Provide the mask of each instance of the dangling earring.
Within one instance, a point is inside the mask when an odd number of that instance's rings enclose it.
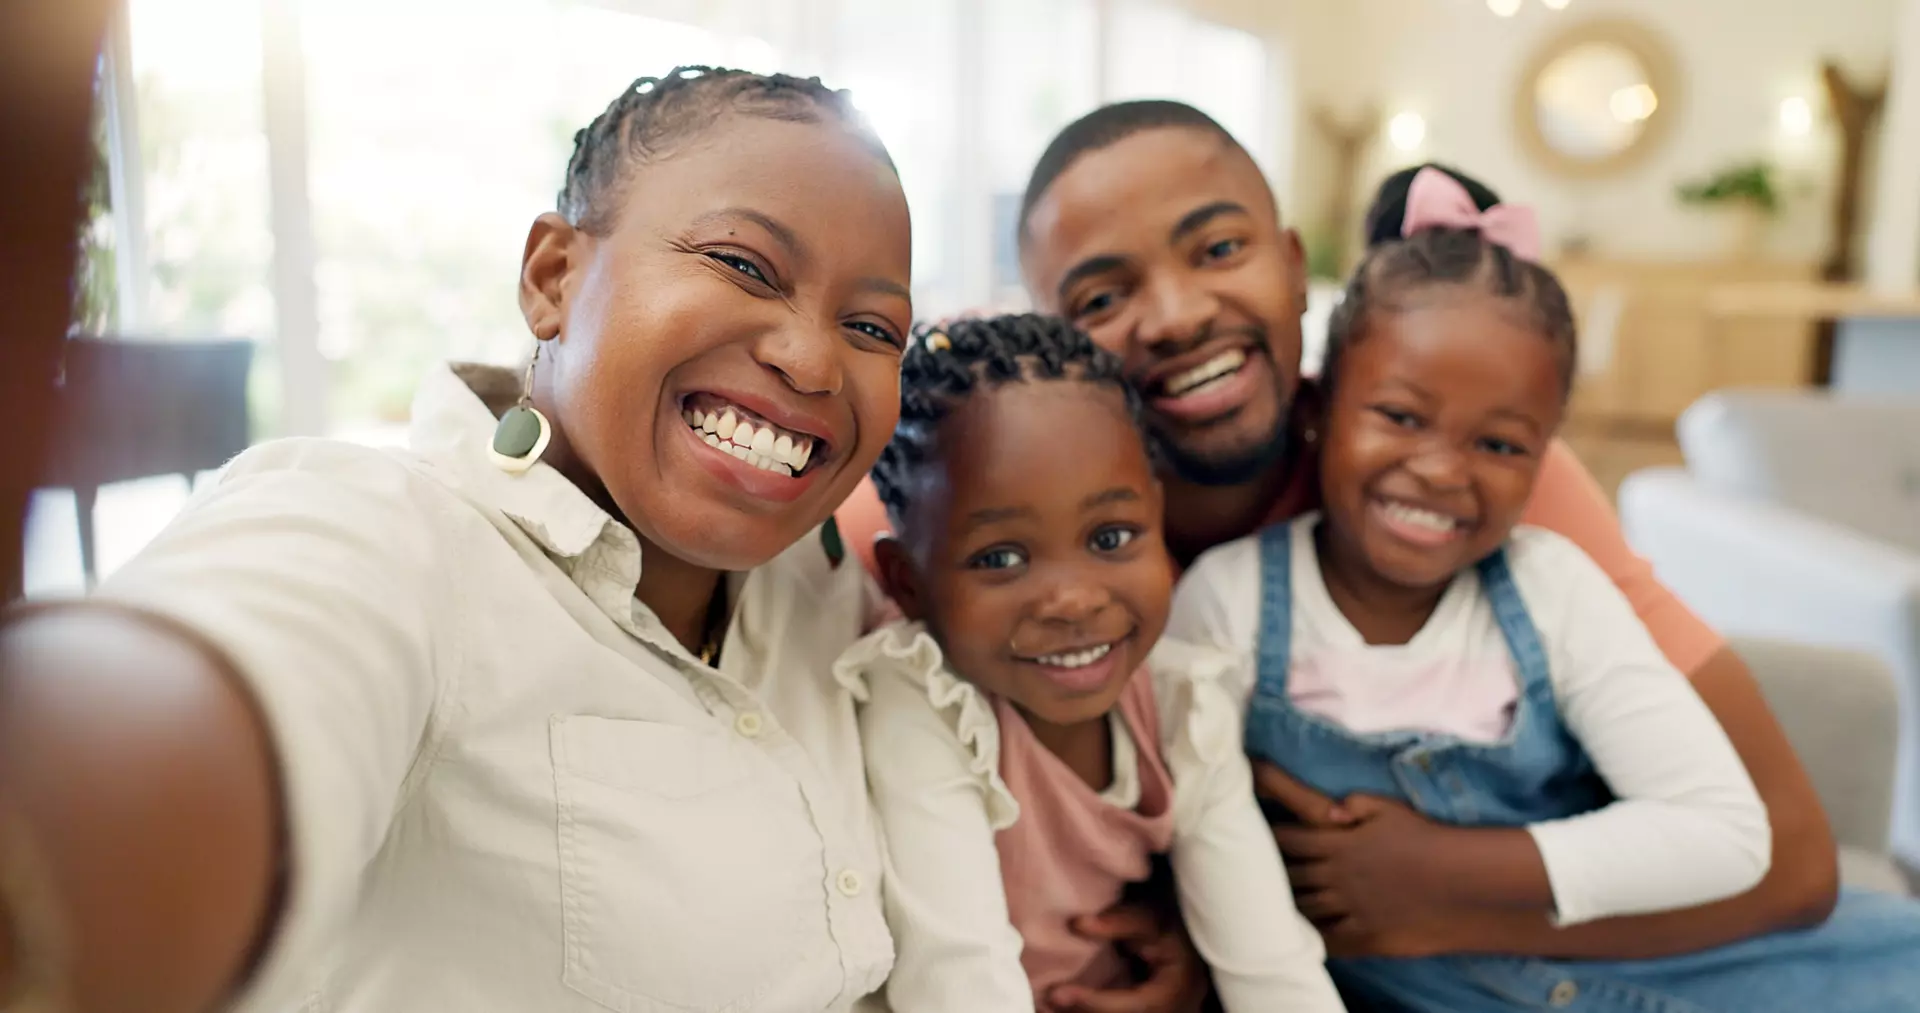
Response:
[[[518,403],[500,417],[489,450],[489,455],[495,465],[510,474],[522,473],[533,467],[547,447],[551,437],[550,421],[533,406],[531,394],[534,367],[538,360],[540,345],[536,344],[533,357],[529,361],[523,389]]]

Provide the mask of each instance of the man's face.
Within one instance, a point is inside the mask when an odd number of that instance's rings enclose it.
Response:
[[[1211,131],[1186,127],[1150,128],[1077,158],[1038,199],[1028,220],[1022,254],[1024,280],[1037,307],[1067,318],[1125,361],[1129,377],[1145,397],[1149,422],[1178,478],[1202,484],[1231,485],[1254,480],[1284,452],[1285,425],[1298,382],[1306,285],[1299,237],[1280,227],[1270,188],[1247,153]]]

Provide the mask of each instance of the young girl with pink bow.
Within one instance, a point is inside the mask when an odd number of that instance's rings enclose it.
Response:
[[[1528,208],[1479,205],[1459,181],[1432,167],[1413,177],[1399,239],[1374,248],[1355,274],[1332,321],[1312,432],[1323,493],[1323,509],[1205,553],[1181,582],[1168,633],[1240,652],[1252,660],[1245,731],[1248,752],[1283,769],[1298,799],[1334,800],[1328,812],[1270,812],[1301,911],[1324,932],[1334,979],[1353,1008],[1430,1011],[1566,1008],[1586,1010],[1903,1010],[1920,1008],[1920,909],[1901,899],[1846,893],[1834,920],[1813,932],[1759,937],[1684,957],[1600,964],[1469,955],[1448,941],[1463,923],[1575,923],[1706,904],[1750,889],[1769,868],[1768,815],[1729,739],[1683,675],[1666,660],[1613,582],[1566,538],[1519,524],[1542,456],[1564,419],[1575,363],[1575,328],[1564,289],[1537,260],[1539,231]],[[1353,883],[1352,848],[1373,849],[1394,883]],[[1396,955],[1342,960],[1343,950]]]

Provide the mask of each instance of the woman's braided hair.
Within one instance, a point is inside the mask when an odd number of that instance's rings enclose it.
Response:
[[[669,146],[708,128],[726,112],[790,122],[812,123],[830,120],[849,126],[890,169],[893,164],[879,140],[872,134],[846,92],[828,88],[817,79],[702,66],[680,66],[661,77],[639,77],[586,127],[577,132],[557,210],[569,223],[592,234],[603,235],[610,229],[618,191],[630,168],[663,155]]]
[[[900,420],[892,438],[871,471],[872,478],[896,528],[908,513],[914,471],[933,460],[941,423],[982,387],[997,387],[1008,383],[1070,380],[1108,386],[1121,393],[1130,419],[1145,440],[1140,397],[1125,377],[1121,361],[1060,318],[1032,314],[1016,314],[919,326],[902,360]]]

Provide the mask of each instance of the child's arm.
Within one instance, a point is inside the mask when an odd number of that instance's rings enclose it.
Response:
[[[1765,808],[1726,734],[1680,672],[1664,657],[1622,594],[1584,553],[1556,535],[1525,531],[1528,558],[1515,563],[1552,580],[1565,592],[1556,615],[1542,615],[1552,632],[1554,687],[1561,715],[1619,801],[1594,812],[1529,827],[1551,881],[1560,924],[1701,905],[1751,889],[1767,871],[1771,839]]]
[[[1324,967],[1324,948],[1319,934],[1295,908],[1285,868],[1254,796],[1250,767],[1241,749],[1238,710],[1225,689],[1213,678],[1183,678],[1176,672],[1168,678],[1157,676],[1167,761],[1175,783],[1175,835],[1170,856],[1184,919],[1197,949],[1211,969],[1215,986],[1228,1013],[1281,1010],[1303,1013],[1336,1013],[1345,1009]],[[1156,658],[1165,658],[1180,646],[1163,641]]]
[[[898,956],[886,988],[889,1005],[897,1010],[1031,1013],[1034,997],[1020,961],[1022,941],[1010,922],[982,777],[972,769],[974,757],[947,717],[932,704],[925,685],[902,674],[880,672],[867,677],[868,697],[859,714],[871,798],[881,825],[884,848],[884,905]]]

